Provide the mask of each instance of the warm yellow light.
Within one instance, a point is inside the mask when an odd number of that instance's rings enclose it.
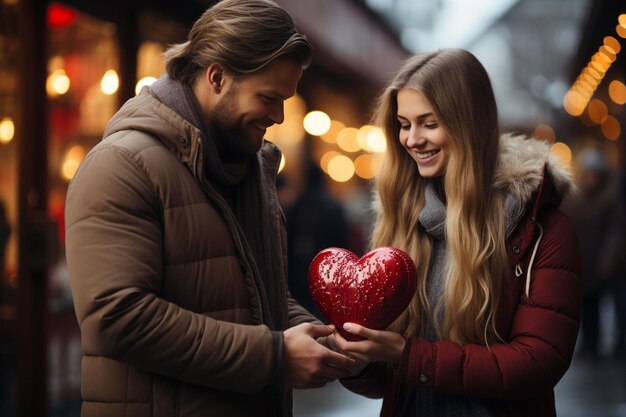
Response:
[[[590,64],[593,68],[597,70],[601,75],[601,77],[603,77],[608,68],[604,63],[599,61],[596,59],[594,59]]]
[[[367,138],[367,142],[369,147],[373,152],[377,153],[381,153],[385,152],[387,147],[386,142],[385,136],[381,128],[376,127],[369,132]]]
[[[101,89],[104,94],[108,95],[112,95],[118,90],[119,86],[119,78],[115,70],[111,69],[111,70],[106,71],[102,78],[101,83]]]
[[[278,173],[281,173],[283,170],[286,164],[286,159],[284,155],[285,154],[281,154],[281,158],[278,170]]]
[[[378,155],[367,154],[363,154],[356,158],[354,162],[356,175],[364,179],[371,179],[375,177],[379,170],[382,161],[382,157]]]
[[[283,123],[279,125],[275,124],[268,128],[265,135],[265,139],[277,144],[280,147],[288,147],[293,146],[301,142],[304,137],[305,132],[303,126],[303,121],[302,116],[296,114],[292,114],[286,117]]]
[[[597,80],[590,75],[586,73],[581,73],[581,75],[579,77],[581,81],[585,81],[586,82],[590,85],[595,88],[598,84],[598,80]]]
[[[610,49],[610,51],[614,54],[616,54],[620,52],[621,48],[620,42],[615,38],[611,36],[606,36],[603,40],[604,46]]]
[[[368,152],[372,152],[372,150],[367,142],[367,138],[369,133],[374,129],[375,129],[375,126],[367,124],[358,129],[356,138],[358,144],[360,148]]]
[[[580,84],[574,84],[571,89],[571,92],[581,98],[582,102],[586,105],[586,103],[590,100],[593,95],[595,91],[595,88],[590,90],[582,85]]]
[[[7,144],[14,138],[15,130],[13,119],[9,117],[4,117],[0,122],[0,143]]]
[[[284,104],[284,110],[285,118],[288,118],[290,116],[299,116],[301,120],[304,117],[306,109],[306,104],[303,98],[300,95],[296,94],[295,95],[287,99]]]
[[[303,126],[303,118],[301,114],[294,113],[286,117],[283,123],[280,125],[281,129],[281,137],[282,143],[292,144],[296,144],[300,142],[304,139],[305,133]]]
[[[85,155],[85,149],[80,145],[75,145],[68,150],[65,155],[61,168],[61,175],[66,181],[70,181],[74,175]]]
[[[266,129],[266,132],[264,136],[264,139],[275,144],[279,144],[277,139],[279,131],[279,125],[273,125]]]
[[[626,103],[626,85],[618,80],[612,80],[609,85],[608,90],[610,98],[617,104],[622,105]]]
[[[330,151],[325,153],[324,153],[320,159],[320,168],[326,173],[328,173],[328,167],[330,160],[337,156],[341,155],[342,154],[336,151]]]
[[[610,65],[611,64],[615,61],[616,57],[616,55],[610,51],[607,47],[603,45],[599,48],[599,52],[597,53],[601,59],[602,58],[605,61]]]
[[[328,132],[331,126],[331,120],[329,116],[325,113],[321,111],[312,111],[307,114],[304,118],[303,122],[305,131],[310,134],[314,136],[320,136]]]
[[[596,86],[582,79],[577,80],[572,87],[572,90],[578,90],[583,94],[587,94],[592,95],[596,88]]]
[[[144,77],[137,82],[135,89],[135,94],[138,95],[143,87],[145,86],[149,86],[150,85],[157,80],[157,78],[149,76],[148,77]]]
[[[46,83],[46,91],[49,97],[53,97],[66,94],[70,88],[70,80],[66,73],[64,69],[57,69],[50,74],[47,78]]]
[[[600,124],[604,123],[608,116],[608,109],[605,103],[598,99],[592,99],[588,104],[588,113],[590,120],[595,123]]]
[[[349,180],[353,177],[355,172],[355,168],[354,164],[351,159],[344,155],[339,155],[334,157],[329,161],[328,166],[328,174],[334,181],[339,182],[345,182]]]
[[[340,131],[337,136],[337,145],[343,150],[347,152],[357,152],[361,149],[357,141],[357,136],[358,130],[353,127],[347,127]]]
[[[625,29],[626,29],[626,14],[620,14],[618,17],[618,19],[619,25]]]
[[[556,142],[551,146],[550,150],[550,154],[556,159],[559,164],[563,167],[569,168],[571,163],[572,157],[572,153],[570,148],[564,143],[560,142]]]
[[[324,141],[331,144],[335,144],[337,141],[337,136],[340,131],[346,127],[344,123],[335,120],[331,120],[330,129],[325,133],[321,137]]]
[[[590,62],[584,70],[585,71],[587,71],[593,78],[597,80],[601,80],[603,78],[603,74],[592,66],[592,62],[591,64]]]
[[[619,137],[621,133],[621,126],[619,121],[616,117],[609,115],[601,126],[601,130],[606,139],[613,141],[616,141]]]
[[[605,72],[610,68],[611,64],[611,62],[608,57],[604,56],[604,58],[602,53],[598,52],[592,56],[592,60],[594,64],[594,66],[598,66],[601,68],[600,72]]]
[[[626,38],[626,27],[622,26],[623,25],[620,25],[616,26],[616,33],[622,38]]]
[[[540,124],[533,130],[533,136],[540,139],[550,142],[554,142],[556,137],[554,129],[550,126],[546,124]]]
[[[586,102],[580,94],[575,91],[569,90],[565,95],[563,100],[563,104],[565,111],[569,114],[573,116],[580,116],[583,112],[586,106]]]
[[[62,56],[58,55],[54,55],[56,56],[53,56],[48,59],[47,70],[48,73],[51,73],[59,69],[63,69],[65,66],[65,60]]]

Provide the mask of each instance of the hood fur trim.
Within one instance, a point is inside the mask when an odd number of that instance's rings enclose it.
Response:
[[[506,190],[524,202],[528,202],[532,195],[539,187],[543,178],[544,166],[552,177],[556,190],[563,199],[574,192],[574,188],[571,173],[558,162],[550,153],[550,145],[545,141],[509,133],[501,135],[500,142],[500,154],[498,167],[494,180],[494,189]]]

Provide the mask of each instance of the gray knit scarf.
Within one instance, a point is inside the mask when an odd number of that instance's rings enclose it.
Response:
[[[161,101],[202,132],[202,156],[204,160],[204,176],[222,196],[236,219],[236,225],[230,225],[231,233],[241,235],[244,249],[240,256],[249,262],[261,299],[261,311],[263,323],[273,330],[281,330],[285,328],[286,307],[277,301],[285,298],[280,296],[281,286],[276,284],[285,278],[281,265],[282,256],[278,226],[272,219],[271,211],[265,189],[269,185],[263,184],[260,152],[241,163],[224,163],[218,151],[218,141],[225,139],[213,136],[210,128],[204,120],[199,104],[190,86],[171,79],[165,74],[150,86],[152,93]]]
[[[427,280],[428,298],[432,308],[443,294],[444,280],[446,273],[446,261],[448,254],[448,248],[446,240],[446,227],[447,207],[439,194],[435,183],[430,181],[425,190],[425,205],[420,213],[419,221],[426,232],[432,239],[433,245],[431,263]],[[504,204],[505,224],[505,238],[509,237],[523,214],[524,203],[511,193],[507,193]],[[433,324],[427,324],[425,337],[433,342],[435,335]],[[439,311],[439,314],[444,314],[444,311]]]

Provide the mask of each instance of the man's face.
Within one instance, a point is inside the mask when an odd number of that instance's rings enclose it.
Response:
[[[266,129],[274,124],[281,124],[284,119],[284,101],[295,94],[297,84],[302,74],[302,66],[288,59],[284,58],[275,60],[259,71],[251,74],[237,77],[227,84],[220,98],[209,116],[208,122],[217,136],[217,140],[224,146],[229,154],[240,155],[250,155],[255,153],[260,149]]]

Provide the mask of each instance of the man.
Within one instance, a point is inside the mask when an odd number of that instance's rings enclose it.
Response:
[[[311,324],[315,319],[287,295],[285,232],[274,184],[280,153],[273,145],[262,140],[267,127],[283,121],[283,102],[294,94],[301,74],[310,61],[311,45],[297,32],[289,15],[270,0],[225,0],[208,9],[192,28],[187,42],[171,47],[165,54],[167,74],[125,104],[106,127],[103,141],[88,154],[69,187],[66,209],[68,267],[83,346],[82,378],[83,416],[284,416],[292,414],[289,388],[321,387],[328,381],[348,375],[354,361],[315,342],[335,330],[330,326]]]

